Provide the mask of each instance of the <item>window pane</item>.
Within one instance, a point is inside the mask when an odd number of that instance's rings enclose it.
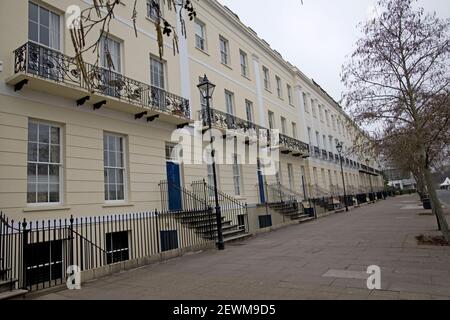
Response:
[[[49,162],[49,144],[45,144],[41,143],[38,146],[39,152],[39,156],[38,161],[41,162]]]
[[[38,165],[38,182],[41,183],[48,183],[48,165]]]
[[[44,26],[49,27],[49,11],[41,7],[39,8],[40,18],[40,25]]]
[[[60,128],[56,127],[51,127],[51,143],[54,144],[60,144]]]
[[[37,174],[36,176],[37,165],[35,164],[28,164],[27,173],[27,178],[29,183],[34,183],[36,182]]]
[[[47,203],[49,202],[48,195],[48,184],[38,184],[38,193],[37,202],[40,203]]]
[[[113,184],[109,184],[108,188],[109,190],[109,200],[113,201],[117,200],[116,187],[117,186]]]
[[[39,125],[39,142],[44,143],[49,143],[49,136],[50,128],[48,125],[40,124]]]
[[[50,40],[49,31],[48,27],[43,27],[45,26],[40,25],[39,32],[40,36],[40,40],[39,43],[43,44],[41,45],[49,46],[50,44]]]
[[[29,35],[29,40],[36,42],[39,42],[38,33],[39,33],[38,28],[38,24],[34,22],[30,21],[29,21],[28,25]]]
[[[119,169],[117,169],[116,174],[116,183],[121,184],[125,183],[124,182],[123,175],[123,170]]]
[[[29,20],[33,21],[37,23],[38,21],[38,16],[39,12],[38,7],[36,4],[29,2]]]
[[[115,149],[115,137],[113,136],[108,136],[108,150],[110,151],[114,151]]]
[[[29,121],[28,130],[28,141],[31,142],[37,142],[37,127],[38,127],[36,123],[30,122]]]
[[[38,157],[37,156],[37,150],[38,148],[37,143],[28,143],[28,161],[31,161],[36,162]]]
[[[50,165],[49,168],[49,179],[50,183],[59,183],[59,166],[55,165]]]
[[[111,167],[116,167],[117,163],[116,158],[116,154],[117,153],[109,151],[111,152],[109,152],[109,158],[108,156],[109,161],[108,166]]]
[[[117,199],[115,200],[124,200],[124,185],[122,184],[117,186]]]
[[[108,169],[107,172],[107,182],[111,184],[115,184],[116,182],[116,169]]]
[[[60,148],[61,147],[52,145],[50,148],[50,162],[53,163],[60,163]]]
[[[59,196],[59,184],[50,184],[50,189],[49,187],[50,195],[49,202],[53,203],[58,202],[60,201]]]
[[[27,188],[27,203],[36,203],[37,198],[36,197],[36,193],[37,185],[32,183],[28,183]]]

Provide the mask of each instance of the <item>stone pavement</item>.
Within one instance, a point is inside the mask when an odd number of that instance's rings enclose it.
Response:
[[[79,291],[63,291],[42,296],[37,299],[187,299],[191,300],[214,299],[360,299],[450,299],[450,247],[418,246],[414,237],[422,233],[432,233],[436,228],[436,219],[429,215],[419,215],[426,210],[417,209],[417,196],[401,196],[334,215],[305,224],[297,225],[255,237],[245,242],[227,246],[223,253],[213,250],[183,257],[119,274],[84,284]],[[382,290],[367,290],[364,274],[370,265],[381,266],[381,280]]]

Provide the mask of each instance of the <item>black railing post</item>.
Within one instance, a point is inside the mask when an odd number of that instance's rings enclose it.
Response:
[[[27,263],[28,263],[27,259],[27,255],[28,235],[29,230],[27,230],[27,224],[26,219],[24,219],[22,225],[23,229],[22,242],[22,253],[23,257],[22,262],[22,276],[23,282],[22,287],[23,289],[27,289],[27,281],[28,283],[27,276]]]
[[[70,231],[69,239],[70,243],[70,265],[73,266],[74,264],[74,242],[73,244],[74,238],[74,232],[73,227],[74,219],[72,214],[69,221],[70,223],[69,229]]]

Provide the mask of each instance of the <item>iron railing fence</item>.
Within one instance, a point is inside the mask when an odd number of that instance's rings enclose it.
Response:
[[[181,212],[146,212],[117,215],[86,217],[37,221],[24,221],[17,222],[9,220],[5,215],[0,214],[0,281],[10,281],[11,289],[23,289],[34,291],[66,283],[69,274],[68,267],[75,266],[81,271],[92,270],[108,265],[157,255],[164,252],[180,249],[196,247],[205,244],[209,244],[215,237],[212,223],[213,217],[212,210],[208,209],[202,212],[195,211]],[[191,224],[196,224],[199,228],[191,229]]]
[[[246,203],[242,203],[231,196],[225,193],[218,189],[217,191],[218,195],[218,200],[222,215],[226,220],[231,222],[231,225],[236,226],[241,230],[249,233],[248,211],[248,207]],[[192,182],[191,186],[194,194],[199,198],[203,200],[207,203],[210,208],[216,208],[215,197],[215,188],[206,182],[206,180],[201,180]]]
[[[16,74],[21,72],[65,84],[84,89],[90,93],[93,92],[119,99],[143,108],[143,111],[148,110],[153,110],[178,116],[186,119],[190,119],[190,109],[188,100],[159,88],[149,85],[127,77],[119,73],[85,62],[83,64],[84,73],[80,68],[76,58],[65,55],[60,52],[32,42],[28,42],[14,51],[15,57],[15,65],[14,70]]]

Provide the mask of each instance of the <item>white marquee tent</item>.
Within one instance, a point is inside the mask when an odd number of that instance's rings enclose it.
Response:
[[[450,178],[447,177],[444,182],[440,185],[441,189],[449,189],[450,191]]]

